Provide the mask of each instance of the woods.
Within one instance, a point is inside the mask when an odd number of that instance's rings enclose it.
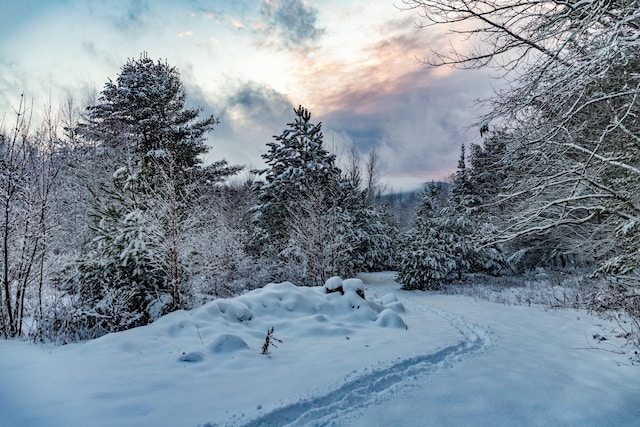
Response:
[[[295,119],[264,155],[268,169],[254,172],[265,181],[230,184],[227,180],[244,169],[220,159],[204,166],[201,156],[211,148],[203,142],[219,121],[213,116],[201,118],[202,109],[188,109],[179,71],[165,62],[154,61],[145,54],[126,62],[116,80],[107,82],[99,97],[83,110],[75,110],[70,99],[60,115],[52,114],[40,130],[31,133],[24,101],[19,105],[15,126],[2,133],[2,243],[2,336],[22,336],[65,343],[147,324],[167,313],[182,308],[192,308],[217,297],[235,295],[277,280],[295,279],[308,286],[322,284],[328,277],[391,265],[394,225],[371,195],[379,172],[373,160],[369,162],[368,189],[354,180],[355,168],[350,178],[336,166],[336,157],[324,149],[320,123],[311,123],[311,113],[301,106],[293,111]]]
[[[491,226],[471,238],[479,247],[499,249],[519,268],[543,265],[583,267],[606,280],[625,283],[625,292],[617,291],[615,286],[605,287],[597,297],[613,310],[631,300],[638,301],[638,196],[640,125],[638,121],[640,81],[638,69],[640,14],[638,1],[537,1],[439,1],[405,0],[404,5],[420,12],[422,27],[441,26],[459,43],[448,51],[434,51],[424,62],[430,66],[451,66],[466,69],[488,68],[498,70],[509,83],[484,102],[487,111],[482,122],[491,124],[483,147],[474,148],[473,168],[479,175],[498,172],[501,176],[493,178],[493,189],[475,209],[491,216]],[[488,169],[479,162],[481,153],[498,148]],[[635,309],[626,308],[626,313],[633,319]]]

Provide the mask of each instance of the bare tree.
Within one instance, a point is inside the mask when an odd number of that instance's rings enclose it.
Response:
[[[386,188],[382,181],[382,171],[379,156],[373,148],[369,153],[367,158],[365,174],[365,180],[367,193],[367,201],[372,202],[379,199]]]
[[[596,235],[613,237],[612,233],[629,235],[639,218],[640,207],[636,189],[640,180],[640,135],[638,95],[640,88],[640,3],[636,1],[598,1],[588,2],[566,1],[440,1],[406,0],[405,4],[420,11],[423,18],[422,26],[445,25],[454,34],[478,44],[465,53],[452,47],[449,52],[435,52],[425,61],[430,65],[449,65],[464,68],[494,67],[504,71],[511,84],[486,102],[492,109],[485,119],[501,119],[505,131],[512,136],[506,159],[518,166],[503,191],[502,201],[512,203],[514,216],[504,226],[497,240],[505,242],[525,236],[551,234],[563,230],[585,247]]]
[[[1,333],[5,336],[18,336],[23,334],[24,319],[29,315],[42,315],[43,308],[43,292],[46,281],[46,267],[52,223],[50,208],[59,170],[53,159],[56,151],[56,119],[50,107],[45,110],[45,120],[42,126],[34,135],[30,135],[28,111],[23,95],[16,111],[16,122],[11,130],[0,134],[0,148],[2,156],[0,163],[0,199],[2,214],[0,221],[2,256],[0,261],[2,286],[2,306],[0,312]],[[32,311],[28,308],[29,299],[27,295],[35,290],[37,306]]]
[[[350,217],[339,205],[338,201],[327,194],[327,190],[320,185],[316,185],[309,188],[307,192],[296,197],[295,202],[289,207],[290,215],[290,233],[288,245],[285,250],[286,254],[300,264],[301,268],[300,275],[303,282],[310,286],[321,286],[330,276],[341,275],[347,276],[354,273],[349,267],[351,246],[349,225]]]
[[[631,277],[636,284],[640,263],[640,74],[640,0],[550,1],[496,0],[471,1],[467,0],[403,0],[407,7],[419,11],[423,19],[419,26],[446,26],[457,39],[448,52],[434,52],[424,62],[433,66],[451,66],[468,69],[491,67],[501,71],[509,83],[484,103],[491,109],[482,121],[490,120],[509,138],[503,162],[511,171],[495,204],[506,206],[498,232],[490,237],[493,242],[535,244],[544,240],[546,250],[561,253],[572,251],[596,262],[600,272]]]

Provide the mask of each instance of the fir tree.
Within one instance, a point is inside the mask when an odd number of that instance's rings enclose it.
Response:
[[[438,199],[442,200],[442,195],[431,191],[436,187],[431,187],[425,193],[422,201],[418,208],[417,218],[414,227],[404,235],[401,241],[398,263],[399,267],[397,279],[402,285],[403,289],[418,290],[432,290],[439,289],[442,283],[456,266],[456,263],[451,250],[451,236],[444,232],[443,228],[439,226],[438,219],[441,209]]]
[[[274,137],[275,141],[268,143],[269,151],[262,156],[268,167],[254,172],[264,177],[265,181],[258,184],[256,188],[258,195],[258,205],[253,208],[254,218],[254,237],[261,252],[277,254],[287,246],[289,237],[289,221],[295,213],[300,200],[315,192],[320,191],[327,194],[325,208],[330,208],[337,193],[340,171],[335,165],[335,156],[329,153],[323,146],[323,137],[320,123],[316,124],[310,123],[311,113],[300,105],[294,111],[296,118],[280,136]]]

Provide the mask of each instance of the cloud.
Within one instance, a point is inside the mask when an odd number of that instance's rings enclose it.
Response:
[[[122,14],[115,17],[114,23],[116,27],[121,30],[129,30],[141,27],[146,23],[149,10],[149,5],[146,0],[134,0],[126,2],[126,7],[122,8]]]
[[[90,19],[100,24],[105,23],[121,33],[141,33],[147,30],[152,25],[158,11],[158,6],[155,2],[150,4],[147,0],[113,0],[108,2],[86,2],[87,9]],[[77,2],[72,4],[78,5],[81,3]],[[152,10],[151,5],[156,8]]]
[[[96,46],[95,41],[91,40],[82,40],[81,45],[82,51],[89,55],[90,57],[94,58],[98,56],[98,52]]]
[[[17,64],[4,58],[0,58],[0,67],[3,71],[0,75],[0,131],[7,130],[3,127],[16,120],[13,114],[20,100],[21,91],[24,86],[25,76],[27,76],[26,70],[21,69]],[[32,94],[27,93],[26,95],[28,99]]]
[[[303,49],[317,42],[325,30],[316,26],[318,10],[310,6],[306,0],[265,0],[261,8],[261,15],[263,20],[262,27],[263,34],[267,37],[267,41],[273,39],[275,34],[277,40],[276,44],[280,44],[284,48],[295,50]]]
[[[461,143],[479,142],[475,130],[470,129],[479,113],[473,101],[490,95],[489,77],[484,72],[467,72],[445,68],[427,69],[418,60],[427,45],[441,44],[445,42],[440,34],[419,32],[406,20],[390,21],[378,28],[379,38],[372,37],[371,43],[360,51],[360,61],[340,63],[310,62],[307,67],[301,68],[309,77],[299,76],[300,81],[312,80],[312,75],[318,83],[316,87],[309,88],[309,93],[314,95],[313,109],[320,112],[325,129],[348,136],[362,155],[374,148],[380,156],[387,180],[396,188],[416,187],[420,182],[445,179],[455,170]]]
[[[323,115],[322,119],[325,129],[343,133],[349,136],[361,154],[374,150],[379,154],[386,178],[396,189],[415,187],[421,182],[446,179],[455,169],[461,144],[480,143],[476,128],[472,127],[479,113],[473,100],[489,93],[489,78],[485,73],[456,71],[441,77],[426,69],[399,76],[392,89],[386,92],[366,91],[345,94],[336,104],[341,107]]]
[[[254,82],[229,79],[227,86],[228,91],[220,96],[208,96],[189,88],[189,98],[193,101],[192,93],[196,93],[196,98],[204,98],[206,103],[211,106],[214,114],[220,118],[220,124],[214,131],[210,138],[212,149],[205,161],[213,161],[223,157],[232,163],[245,164],[249,169],[263,167],[261,155],[267,152],[267,143],[273,141],[273,136],[281,133],[294,118],[293,105],[287,96],[267,86]]]

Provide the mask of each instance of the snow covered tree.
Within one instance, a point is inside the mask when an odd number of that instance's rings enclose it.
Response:
[[[246,182],[210,187],[201,195],[192,215],[192,224],[184,230],[184,240],[182,247],[185,285],[183,295],[186,307],[194,307],[214,298],[234,296],[244,291],[260,287],[271,281],[269,263],[263,259],[253,257],[245,251],[250,238],[247,228],[249,208],[254,205],[253,181],[250,177]]]
[[[296,204],[290,208],[290,224],[288,245],[281,254],[300,266],[298,280],[305,284],[312,286],[321,286],[329,278],[336,275],[350,276],[354,273],[350,260],[349,253],[351,249],[349,215],[337,202],[338,201],[319,186],[307,190],[303,197],[296,198]]]
[[[474,194],[477,199],[476,204],[482,207],[482,212],[496,212],[503,208],[503,206],[495,205],[497,195],[503,192],[505,185],[505,181],[508,175],[514,173],[509,169],[509,165],[503,165],[506,160],[506,148],[508,137],[501,130],[492,133],[491,136],[484,139],[482,144],[471,144],[468,157],[470,166],[469,175],[469,179],[472,184]]]
[[[146,185],[138,167],[123,167],[113,174],[113,188],[102,188],[101,195],[96,194],[93,211],[95,237],[87,254],[78,266],[78,278],[72,285],[72,292],[78,295],[85,308],[85,314],[92,336],[98,336],[104,333],[122,330],[148,323],[170,309],[173,300],[170,277],[167,273],[169,260],[163,248],[164,233],[162,225],[152,213],[154,201],[147,191],[140,191]]]
[[[437,290],[457,266],[452,251],[452,241],[453,235],[446,233],[444,229],[439,222],[441,221],[442,203],[446,203],[447,196],[443,194],[444,188],[433,185],[426,190],[417,212],[417,217],[413,228],[405,233],[401,241],[398,259],[398,282],[402,284],[403,289],[416,290]]]
[[[242,168],[229,165],[223,160],[204,166],[201,156],[209,151],[204,138],[218,121],[212,116],[200,119],[201,108],[186,108],[186,95],[177,69],[161,61],[155,62],[143,54],[138,60],[127,60],[115,82],[109,81],[105,86],[97,103],[89,107],[87,120],[76,127],[86,144],[95,143],[96,161],[102,165],[101,153],[107,153],[111,160],[108,167],[117,169],[111,178],[99,178],[91,186],[93,193],[93,237],[88,254],[81,259],[79,271],[70,289],[84,307],[89,319],[85,325],[94,335],[144,324],[171,310],[179,308],[183,305],[182,295],[190,278],[187,252],[192,228],[202,214],[202,207],[196,207],[209,187],[238,172]]]
[[[461,43],[462,49],[437,53],[426,61],[432,65],[450,65],[463,68],[495,67],[512,78],[509,85],[485,103],[491,108],[485,119],[501,120],[505,129],[514,137],[505,149],[513,174],[508,175],[500,203],[508,207],[503,225],[492,237],[493,242],[510,243],[520,241],[555,243],[553,251],[595,261],[601,273],[631,275],[637,281],[640,262],[636,229],[640,215],[637,193],[640,183],[640,106],[638,96],[640,85],[640,4],[636,1],[509,1],[493,0],[480,2],[458,1],[404,0],[408,7],[420,9],[426,25],[446,26],[468,42],[480,41],[479,47],[463,52],[468,43]]]
[[[57,161],[57,139],[54,119],[45,110],[45,122],[32,133],[25,101],[23,95],[16,111],[16,122],[8,132],[0,129],[0,336],[9,337],[25,335],[25,320],[40,317],[43,312],[43,297],[48,278],[55,231],[59,220],[52,208],[56,198],[60,165]]]
[[[427,62],[433,65],[450,65],[466,68],[495,67],[507,72],[515,71],[513,83],[486,102],[492,108],[486,119],[503,120],[503,125],[513,137],[506,150],[511,169],[503,193],[502,203],[510,206],[511,220],[493,237],[495,241],[510,242],[519,239],[554,240],[560,233],[563,237],[554,250],[560,253],[578,248],[588,258],[601,261],[634,257],[626,245],[610,246],[616,233],[636,222],[638,211],[634,190],[638,182],[638,137],[640,129],[635,118],[638,113],[637,89],[640,85],[640,76],[637,72],[640,47],[640,14],[637,2],[555,2],[496,1],[480,2],[406,0],[406,4],[421,10],[428,25],[447,25],[472,39],[484,38],[483,48],[466,52],[437,53]]]
[[[474,189],[472,188],[473,184],[470,177],[470,171],[467,167],[466,160],[466,151],[464,143],[461,147],[460,157],[458,162],[458,166],[454,176],[451,191],[451,196],[453,204],[463,209],[469,209],[478,205],[478,201],[475,197]]]
[[[275,141],[268,144],[270,150],[263,156],[269,168],[255,172],[266,180],[257,184],[258,203],[253,209],[253,244],[256,252],[280,262],[280,269],[293,265],[294,269],[289,269],[300,282],[315,285],[322,284],[328,278],[335,275],[347,276],[363,270],[371,270],[390,267],[393,262],[393,241],[396,230],[381,208],[373,205],[370,194],[378,190],[379,183],[375,173],[376,165],[372,162],[367,189],[361,189],[362,181],[357,159],[353,151],[350,160],[349,170],[344,174],[335,164],[335,156],[324,149],[320,123],[316,124],[310,123],[311,115],[303,106],[295,108],[296,120]]]
[[[398,279],[406,289],[438,289],[442,283],[455,277],[461,281],[463,274],[477,272],[496,272],[502,267],[502,259],[500,253],[494,248],[480,247],[481,233],[487,227],[483,223],[477,207],[477,195],[472,192],[471,170],[466,167],[463,148],[458,170],[449,189],[432,183],[426,190],[421,203],[418,208],[414,227],[404,234],[398,261]]]
[[[326,194],[322,198],[326,203],[325,208],[330,209],[337,195],[341,171],[335,166],[335,156],[329,153],[323,146],[323,137],[320,123],[315,124],[310,121],[311,115],[309,111],[300,105],[294,111],[296,118],[280,136],[274,137],[275,141],[268,143],[269,151],[262,155],[268,168],[254,171],[258,176],[264,176],[264,181],[257,184],[258,203],[253,209],[255,246],[260,252],[275,255],[281,252],[289,244],[291,218],[297,214],[296,210],[301,200],[319,192]]]
[[[89,122],[80,127],[85,136],[97,139],[106,144],[121,144],[143,158],[156,150],[164,150],[170,152],[174,158],[177,168],[184,170],[202,163],[200,156],[209,150],[202,137],[219,121],[212,116],[202,119],[197,119],[203,109],[190,109],[185,107],[186,95],[177,69],[166,62],[159,61],[155,62],[143,53],[138,60],[129,59],[122,68],[115,82],[109,80],[102,91],[98,104],[89,107]]]
[[[348,226],[344,228],[350,242],[349,257],[353,272],[364,271],[377,271],[393,269],[395,265],[396,242],[398,237],[398,230],[387,211],[386,207],[376,203],[378,184],[371,185],[371,179],[367,178],[364,189],[360,188],[359,172],[350,170],[343,176],[342,194],[340,200],[348,219]],[[370,166],[371,155],[366,166]]]
[[[88,120],[77,127],[86,140],[96,140],[107,149],[111,149],[117,164],[124,164],[128,158],[134,158],[147,169],[170,164],[154,161],[159,157],[164,156],[171,158],[170,165],[175,169],[168,173],[179,181],[192,182],[198,180],[202,181],[217,182],[237,173],[241,168],[237,166],[231,166],[224,160],[204,166],[202,156],[210,150],[205,141],[205,137],[219,121],[213,116],[200,118],[203,108],[186,108],[186,95],[179,72],[176,68],[163,61],[155,62],[143,53],[138,60],[130,59],[123,66],[115,82],[110,80],[104,86],[97,104],[88,107]],[[149,170],[149,176],[155,175],[155,171]]]
[[[441,213],[442,218],[441,225],[445,231],[451,233],[455,236],[456,246],[454,250],[458,277],[460,279],[465,272],[473,273],[477,272],[490,273],[497,273],[504,265],[503,256],[494,245],[483,246],[485,235],[495,229],[496,218],[490,214],[491,210],[490,203],[494,200],[487,196],[499,192],[500,181],[490,179],[497,177],[494,169],[487,165],[481,160],[494,153],[476,145],[471,145],[471,154],[470,165],[467,167],[466,152],[463,144],[457,170],[453,177],[450,194],[451,198],[450,203]]]

